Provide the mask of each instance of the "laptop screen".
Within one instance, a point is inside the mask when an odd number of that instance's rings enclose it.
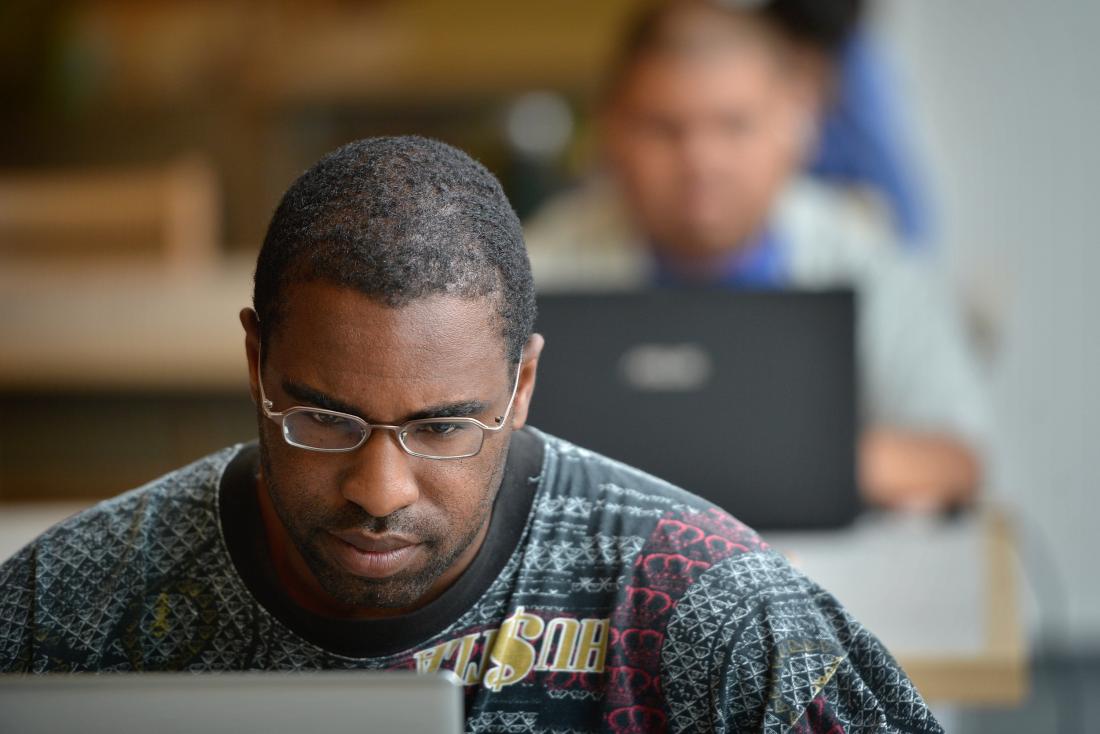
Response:
[[[714,502],[747,524],[763,529],[836,527],[852,521],[860,507],[855,479],[857,416],[854,295],[849,291],[797,292],[662,289],[638,292],[551,294],[540,296],[536,330],[546,337],[530,419],[533,426],[647,471]]]

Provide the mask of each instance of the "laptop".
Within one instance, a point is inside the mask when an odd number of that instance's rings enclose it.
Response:
[[[756,529],[812,529],[844,526],[856,518],[860,505],[856,482],[857,397],[854,294],[850,291],[755,291],[661,289],[635,292],[543,294],[535,329],[546,338],[529,422],[536,427],[649,472],[708,499]]]
[[[459,734],[464,728],[462,688],[441,676],[421,676],[411,672],[362,672],[266,673],[160,673],[56,674],[33,676],[0,676],[0,731],[4,734],[55,734],[60,731],[86,734],[181,734],[195,732],[208,734],[315,734],[439,732],[445,734]]]

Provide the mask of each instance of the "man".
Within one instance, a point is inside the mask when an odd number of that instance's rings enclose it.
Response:
[[[749,529],[718,509],[668,484],[525,426],[544,340],[533,332],[534,296],[520,225],[492,174],[452,147],[419,138],[380,138],[352,143],[322,159],[291,186],[274,215],[256,266],[254,306],[241,314],[259,433],[259,443],[231,447],[63,522],[0,567],[0,671],[380,669],[452,670],[466,683],[468,731],[749,731],[941,731],[918,694],[880,643],[822,590],[793,570]]]
[[[824,0],[733,3],[705,0],[662,2],[642,14],[626,41],[600,115],[608,176],[550,203],[528,223],[527,236],[537,283],[544,288],[665,284],[766,288],[854,287],[859,297],[861,378],[866,426],[861,445],[861,485],[869,502],[890,507],[942,508],[971,502],[981,482],[981,454],[988,428],[983,388],[956,313],[934,277],[900,249],[866,197],[798,177],[812,143],[828,85],[830,62],[821,43],[813,43],[814,16],[832,16]]]

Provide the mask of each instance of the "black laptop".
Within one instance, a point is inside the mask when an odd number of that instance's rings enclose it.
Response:
[[[545,294],[540,297],[536,330],[547,338],[529,421],[536,427],[645,470],[708,499],[757,529],[833,528],[852,522],[860,507],[856,483],[857,394],[854,295],[849,291],[753,291],[660,289],[640,292]]]

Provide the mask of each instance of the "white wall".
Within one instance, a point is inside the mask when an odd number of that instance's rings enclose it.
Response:
[[[980,293],[1004,294],[1001,341],[991,380],[998,431],[993,456],[992,492],[1013,504],[1025,519],[1025,559],[1043,590],[1053,582],[1034,539],[1043,536],[1068,587],[1068,636],[1076,647],[1100,648],[1100,548],[1095,531],[1100,504],[1100,324],[1100,79],[1100,3],[1093,0],[882,0],[879,23],[910,97],[940,216],[943,252],[954,275]],[[1061,628],[1056,617],[1048,619],[1057,635]]]

